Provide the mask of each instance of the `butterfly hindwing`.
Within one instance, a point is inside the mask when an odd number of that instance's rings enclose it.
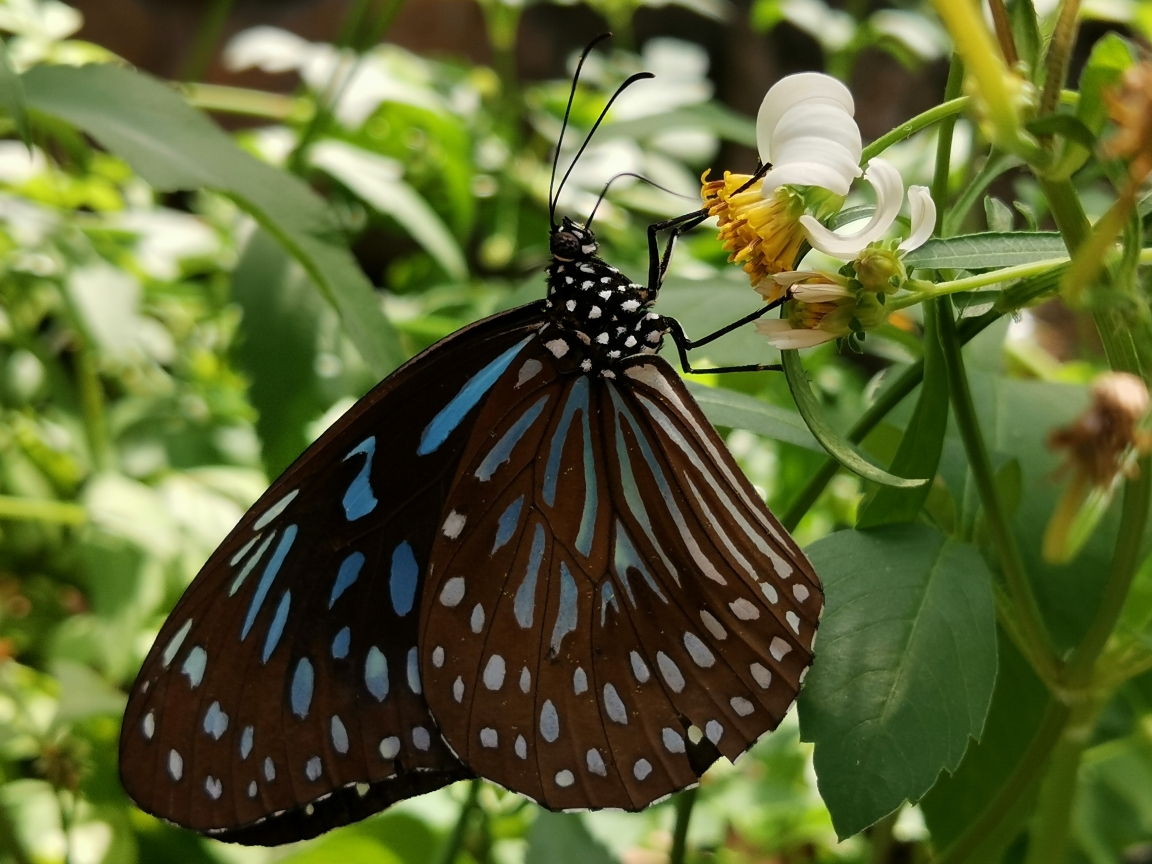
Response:
[[[518,358],[488,400],[464,455],[445,506],[454,516],[453,530],[436,538],[426,585],[420,638],[427,699],[451,748],[476,772],[552,808],[613,807],[635,810],[695,781],[716,750],[733,759],[782,719],[800,687],[822,599],[816,577],[804,556],[768,512],[676,376],[661,359],[647,358],[623,365],[620,380],[581,374],[549,351],[546,337]]]
[[[305,838],[471,774],[446,748],[422,695],[417,644],[423,575],[456,467],[487,394],[504,369],[534,338],[541,321],[539,303],[474,324],[428,350],[381,383],[308,449],[244,517],[198,575],[158,635],[130,697],[121,738],[121,773],[125,788],[143,809],[176,823],[237,842],[272,844]]]

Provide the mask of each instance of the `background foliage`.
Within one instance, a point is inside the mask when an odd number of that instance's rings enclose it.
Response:
[[[827,345],[805,354],[798,378],[772,375],[705,376],[691,384],[748,474],[808,549],[829,591],[816,662],[796,712],[736,765],[716,764],[695,796],[637,814],[549,814],[492,786],[459,784],[298,847],[270,850],[230,848],[155,821],[133,808],[117,783],[116,744],[124,695],[167,610],[241,513],[322,429],[403,359],[474,319],[540,296],[547,246],[546,184],[569,81],[519,81],[513,57],[521,4],[481,0],[493,62],[420,57],[382,41],[398,3],[352,2],[341,45],[318,44],[270,27],[244,32],[225,47],[227,64],[299,76],[294,95],[149,78],[97,45],[71,39],[80,17],[56,0],[0,0],[0,26],[9,36],[0,74],[0,564],[0,862],[358,862],[516,864],[691,861],[752,862],[1022,861],[1055,818],[1070,840],[1059,858],[1094,864],[1152,860],[1152,561],[1144,560],[1095,678],[1071,684],[1039,661],[1019,621],[997,525],[1007,525],[1059,664],[1087,639],[1109,587],[1121,518],[1119,494],[1074,560],[1057,566],[1041,557],[1042,536],[1061,492],[1058,458],[1043,445],[1049,430],[1069,424],[1088,403],[1087,381],[1108,365],[1084,311],[1055,299],[1036,313],[1023,307],[1053,295],[1061,269],[956,296],[942,321],[939,300],[900,311],[855,354]],[[622,99],[577,169],[560,207],[583,214],[617,171],[637,171],[694,200],[700,172],[756,137],[751,120],[713,100],[707,55],[691,42],[654,38],[632,51],[633,0],[588,0],[622,38],[592,61],[572,118],[585,131],[622,77],[644,68],[660,77]],[[945,234],[999,232],[919,249],[908,266],[958,277],[1063,256],[1043,188],[1014,155],[961,119],[942,175]],[[934,14],[914,3],[827,5],[819,0],[757,0],[749,9],[685,0],[692,13],[759,29],[796,28],[817,40],[827,70],[849,79],[860,57],[879,50],[920,72],[949,55],[950,38]],[[658,308],[702,334],[754,310],[760,301],[706,229],[681,243]],[[646,272],[645,225],[695,205],[626,178],[596,216],[606,258],[629,273]],[[1085,160],[1104,123],[1100,91],[1133,56],[1113,35],[1100,42],[1084,77]],[[933,336],[955,313],[975,415],[967,425],[948,412],[955,365]],[[1035,71],[1059,10],[1009,3],[1017,44]],[[885,150],[909,183],[932,180],[937,131],[932,127]],[[776,353],[748,328],[710,346],[698,365],[777,361]],[[920,491],[882,487],[837,467],[808,427],[845,460],[866,458],[902,477],[934,477]],[[1109,165],[1094,159],[1074,179],[1075,192],[1093,220],[1115,199]],[[1152,4],[1086,5],[1082,13],[1137,38],[1152,28]],[[989,500],[965,438],[978,420],[996,489]],[[1144,281],[1132,281],[1131,321],[1146,321]],[[200,109],[243,121],[239,132],[225,132]],[[1140,219],[1124,241],[1139,253],[1145,228]],[[208,14],[202,36],[210,47],[219,22]],[[1129,546],[1143,556],[1142,519]],[[1074,732],[1075,759],[1058,742]]]

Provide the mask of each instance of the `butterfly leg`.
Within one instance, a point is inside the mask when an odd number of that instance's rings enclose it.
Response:
[[[705,345],[744,325],[757,320],[773,309],[778,307],[789,298],[785,296],[701,338],[694,340],[688,338],[679,322],[672,318],[664,318],[665,322],[669,328],[669,334],[676,345],[682,368],[686,374],[705,374],[735,372],[768,371],[782,371],[781,364],[759,364],[701,369],[693,368],[688,358],[688,351]]]
[[[677,237],[697,226],[708,218],[708,210],[704,208],[675,218],[652,224],[648,227],[649,251],[649,270],[648,285],[650,297],[654,297],[660,288],[669,265],[671,256]],[[671,229],[663,256],[659,250],[658,232]]]

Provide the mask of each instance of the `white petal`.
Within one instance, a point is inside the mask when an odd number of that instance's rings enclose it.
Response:
[[[876,157],[869,164],[864,177],[873,187],[876,195],[876,208],[868,224],[858,232],[848,235],[839,235],[829,230],[810,216],[804,215],[799,219],[812,246],[822,252],[842,260],[849,260],[870,243],[882,238],[897,216],[903,199],[903,183],[898,171],[885,160]]]
[[[786,271],[772,275],[772,279],[778,284],[787,288],[798,282],[823,275],[817,271],[809,270],[807,271]]]
[[[779,187],[784,185],[819,186],[841,196],[847,195],[853,178],[838,171],[826,164],[815,162],[794,162],[769,170],[764,178],[762,192],[766,198]]]
[[[840,105],[812,104],[806,102],[791,109],[780,119],[771,139],[771,150],[776,164],[786,161],[785,151],[789,142],[797,139],[816,138],[838,144],[847,150],[854,165],[860,161],[862,150],[861,135],[857,123]]]
[[[828,283],[806,283],[793,286],[791,296],[796,299],[805,302],[823,302],[840,300],[852,296],[851,292],[839,285]]]
[[[843,83],[832,77],[821,73],[806,72],[785,77],[770,88],[763,101],[757,116],[757,142],[762,161],[766,164],[771,162],[771,139],[780,120],[787,111],[799,103],[812,99],[818,104],[840,105],[850,115],[854,114],[854,105],[850,91]]]
[[[908,188],[908,197],[911,214],[911,229],[910,236],[900,244],[899,251],[906,252],[918,248],[928,240],[934,231],[937,212],[928,187],[915,185]]]
[[[846,148],[836,142],[819,138],[809,137],[790,141],[780,152],[774,167],[779,168],[792,164],[813,162],[825,165],[834,171],[849,184],[862,173],[858,163],[858,157]]]
[[[758,325],[757,330],[767,336],[767,340],[772,346],[782,350],[802,349],[825,343],[836,338],[834,334],[821,330],[782,328],[775,328],[770,332],[764,332],[766,328]],[[762,322],[766,324],[772,322]]]

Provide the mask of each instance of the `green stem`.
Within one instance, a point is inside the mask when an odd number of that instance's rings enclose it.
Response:
[[[103,386],[99,376],[95,354],[89,345],[85,344],[78,351],[76,361],[76,374],[86,433],[94,467],[98,471],[104,471],[109,465],[109,442],[105,417],[105,402]]]
[[[24,498],[0,495],[0,519],[27,521],[37,521],[69,525],[83,524],[88,518],[86,509],[79,505],[65,502]]]
[[[956,118],[954,114],[941,119],[937,142],[934,170],[930,193],[936,208],[935,236],[942,236],[946,210],[951,151]],[[958,54],[952,54],[944,96],[945,104],[955,101],[962,87],[964,74],[963,62]]]
[[[675,823],[672,846],[669,856],[669,864],[685,864],[687,848],[687,835],[691,817],[698,794],[698,786],[677,794],[675,801]]]
[[[1057,744],[1071,712],[1067,705],[1057,699],[1051,698],[1039,725],[1026,752],[1007,779],[982,812],[952,844],[933,860],[932,864],[961,864],[968,861],[981,845],[1011,814],[1014,806],[1047,767],[1050,755]]]
[[[468,794],[461,807],[457,821],[443,848],[437,860],[438,864],[453,864],[460,853],[472,814],[478,809],[479,794],[483,781],[478,778],[470,781]]]
[[[964,111],[970,105],[970,97],[964,96],[944,102],[906,121],[866,146],[862,152],[861,165],[865,164],[872,158],[878,155],[893,145],[906,139],[925,128],[946,118],[953,117]]]
[[[1075,46],[1080,0],[1063,0],[1046,58],[1046,76],[1037,116],[1043,117],[1055,111],[1067,72],[1069,58]]]
[[[1066,256],[1018,265],[968,277],[936,283],[912,282],[917,289],[910,295],[899,296],[886,302],[886,310],[893,311],[909,307],[925,300],[946,296],[1012,280],[1025,278],[1060,269],[1067,266],[1069,260]],[[928,286],[921,289],[920,285]]]
[[[234,4],[234,0],[213,0],[201,21],[182,76],[183,81],[195,82],[202,80],[207,72],[218,43]]]
[[[1074,705],[1054,748],[1046,770],[1035,814],[1025,864],[1047,864],[1064,861],[1069,826],[1082,754],[1091,738],[1099,705],[1092,699],[1082,699]]]
[[[1016,538],[1000,500],[993,469],[975,410],[950,303],[940,303],[940,333],[954,418],[961,437],[983,509],[988,530],[998,554],[999,562],[1023,632],[1028,641],[1030,661],[1042,679],[1048,681],[1055,679],[1058,662],[1026,572]]]

